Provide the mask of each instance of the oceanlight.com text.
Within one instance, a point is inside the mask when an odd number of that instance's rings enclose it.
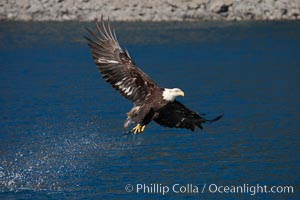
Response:
[[[129,193],[129,192],[133,192],[139,194],[157,194],[166,195],[170,193],[180,194],[202,194],[206,193],[211,194],[242,194],[254,196],[260,194],[279,194],[283,195],[288,194],[294,194],[294,186],[290,185],[280,186],[271,186],[260,184],[252,184],[230,185],[208,184],[181,184],[177,183],[170,185],[155,183],[146,184],[144,183],[138,183],[136,184],[127,184],[125,187],[125,191]]]

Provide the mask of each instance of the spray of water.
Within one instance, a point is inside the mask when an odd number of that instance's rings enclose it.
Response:
[[[131,150],[132,146],[140,144],[140,139],[131,139],[120,137],[121,133],[114,133],[104,130],[103,127],[97,126],[93,122],[89,122],[83,125],[72,124],[62,127],[51,127],[46,130],[36,130],[28,135],[32,136],[27,141],[21,142],[22,146],[13,146],[0,155],[0,192],[17,192],[26,190],[41,191],[52,191],[56,192],[74,190],[79,187],[86,174],[95,169],[91,167],[96,158],[104,163],[109,161],[113,156],[114,158]]]

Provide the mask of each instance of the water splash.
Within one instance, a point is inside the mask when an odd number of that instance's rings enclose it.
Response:
[[[104,163],[109,161],[110,158],[115,157],[129,150],[133,144],[140,144],[140,139],[127,140],[129,138],[120,137],[120,134],[107,133],[99,130],[100,127],[95,126],[93,122],[88,123],[80,126],[73,124],[67,126],[58,132],[52,126],[50,130],[34,132],[29,135],[33,136],[19,148],[15,146],[13,149],[7,150],[0,156],[0,192],[18,192],[26,190],[39,191],[51,191],[55,192],[75,190],[80,186],[90,168],[96,158]]]

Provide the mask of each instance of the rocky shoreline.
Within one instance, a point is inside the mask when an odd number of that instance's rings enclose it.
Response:
[[[9,20],[18,21],[56,21],[73,20],[86,21],[93,20],[95,16],[99,17],[102,13],[105,16],[110,16],[111,20],[118,21],[174,21],[197,20],[231,20],[235,21],[242,20],[300,20],[300,0],[151,0],[70,0],[0,0],[0,20],[5,21]]]

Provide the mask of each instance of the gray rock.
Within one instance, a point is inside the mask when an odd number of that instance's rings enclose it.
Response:
[[[29,21],[32,20],[32,15],[26,14],[20,14],[17,16],[19,20],[25,21]]]
[[[210,0],[122,0],[34,0],[0,0],[0,20],[21,20],[25,21],[36,20],[55,20],[59,21],[66,20],[93,20],[95,16],[100,17],[101,14],[111,17],[111,20],[126,21],[161,21],[174,20],[178,21],[187,20],[267,20],[290,19],[300,19],[300,0]]]
[[[208,5],[208,10],[214,13],[218,13],[227,12],[229,7],[233,4],[234,0],[214,0],[216,1],[211,1]]]
[[[31,4],[29,1],[30,0],[20,0],[16,1],[16,6],[20,8],[21,9],[26,9],[30,8]]]

